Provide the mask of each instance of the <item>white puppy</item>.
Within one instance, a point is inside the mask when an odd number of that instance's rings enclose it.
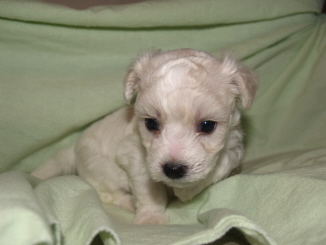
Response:
[[[167,204],[167,188],[182,201],[190,200],[207,187],[225,178],[238,166],[243,154],[242,133],[240,127],[240,113],[236,106],[237,98],[241,98],[244,108],[250,109],[256,90],[256,78],[250,70],[225,54],[219,60],[205,52],[189,49],[181,49],[164,52],[157,51],[147,52],[134,61],[125,80],[125,97],[128,102],[137,94],[134,106],[125,107],[97,122],[84,132],[79,140],[70,148],[63,151],[33,172],[34,176],[44,179],[57,175],[77,173],[95,188],[103,202],[119,205],[136,212],[134,222],[140,224],[151,223],[162,224],[168,221],[164,212]]]

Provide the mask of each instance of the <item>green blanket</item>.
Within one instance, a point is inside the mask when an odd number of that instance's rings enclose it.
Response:
[[[234,0],[116,1],[7,0],[1,0],[0,5],[0,233],[0,245],[63,244],[67,245],[106,244],[179,244],[223,244],[222,237],[235,231],[252,244],[265,245],[295,245],[326,244],[326,16],[320,13],[323,0]],[[167,209],[172,221],[170,225],[132,225],[132,214],[118,207],[101,204],[94,190],[77,176],[62,176],[41,182],[31,177],[29,173],[60,149],[70,145],[88,125],[124,105],[122,93],[122,81],[131,59],[140,52],[154,47],[163,49],[192,48],[203,50],[218,56],[221,49],[228,49],[256,71],[260,80],[258,95],[252,109],[243,113],[243,123],[246,134],[245,155],[242,172],[213,185],[187,204],[172,200]]]

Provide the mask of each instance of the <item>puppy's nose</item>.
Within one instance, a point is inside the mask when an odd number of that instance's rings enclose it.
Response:
[[[183,177],[184,177],[187,172],[187,166],[183,164],[178,163],[168,162],[163,165],[163,171],[166,176],[171,179],[179,179]]]

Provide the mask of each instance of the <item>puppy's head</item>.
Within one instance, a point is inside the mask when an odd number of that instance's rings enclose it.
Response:
[[[171,186],[180,188],[190,186],[199,181],[206,178],[209,173],[215,169],[219,155],[225,147],[230,131],[239,125],[239,114],[236,108],[236,101],[240,97],[244,108],[249,109],[254,99],[256,88],[256,79],[249,69],[241,65],[230,56],[225,54],[220,60],[204,52],[190,49],[182,49],[165,52],[154,51],[146,53],[134,61],[125,80],[125,98],[129,102],[136,93],[135,112],[139,119],[139,128],[143,144],[147,151],[146,163],[151,177],[156,181],[161,181]],[[224,171],[230,173],[231,168]],[[235,167],[231,163],[230,168]]]

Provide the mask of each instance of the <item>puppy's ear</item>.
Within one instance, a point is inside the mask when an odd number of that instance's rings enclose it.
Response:
[[[236,61],[230,54],[224,53],[221,60],[221,64],[224,72],[225,70],[229,75],[230,73],[232,78],[230,81],[232,88],[233,93],[237,96],[241,97],[242,104],[245,109],[250,109],[255,97],[257,88],[257,78],[252,70]]]
[[[124,81],[124,96],[127,102],[130,103],[135,94],[139,91],[141,79],[143,78],[144,74],[149,68],[151,64],[150,64],[151,59],[161,51],[159,50],[152,50],[143,54],[134,60],[131,65]]]

